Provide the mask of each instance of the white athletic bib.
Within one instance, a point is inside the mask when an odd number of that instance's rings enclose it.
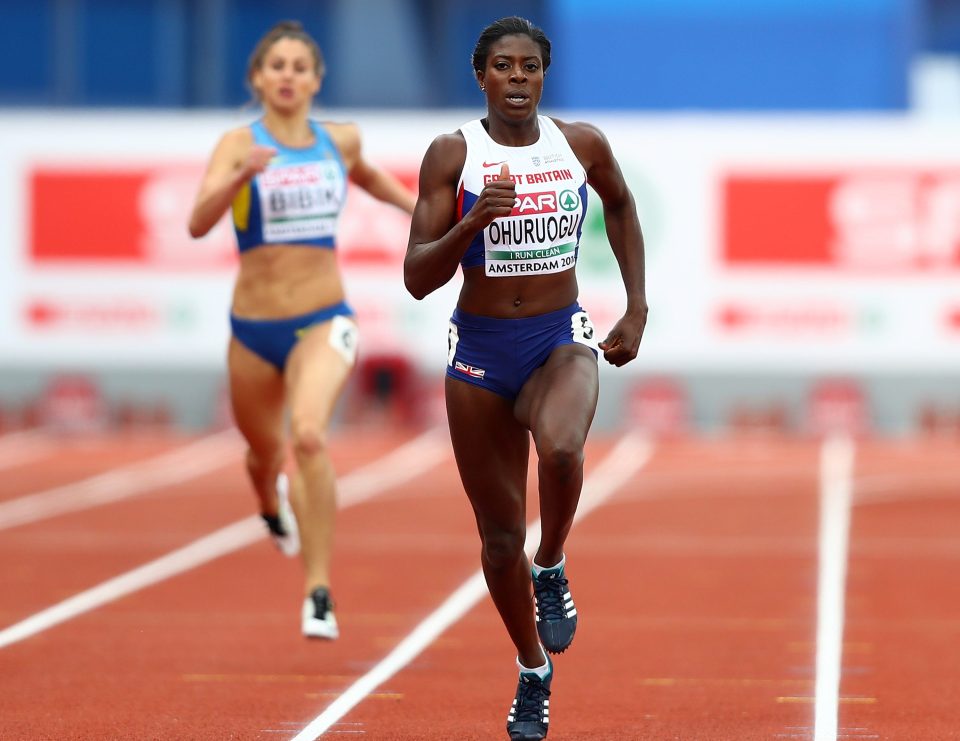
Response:
[[[288,242],[303,239],[331,237],[335,235],[339,213],[343,203],[346,186],[341,168],[336,161],[323,161],[272,167],[257,175],[263,236],[265,242]]]

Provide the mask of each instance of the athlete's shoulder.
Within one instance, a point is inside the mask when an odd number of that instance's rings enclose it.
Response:
[[[459,131],[439,135],[434,138],[428,147],[423,158],[420,171],[421,179],[421,190],[426,183],[434,183],[438,184],[446,182],[453,183],[458,179],[466,161],[467,147],[463,134]]]
[[[338,152],[348,172],[352,170],[361,157],[362,142],[359,126],[351,122],[314,121],[315,126],[324,132]]]
[[[221,141],[230,145],[244,145],[248,146],[252,144],[254,140],[254,136],[252,124],[231,128],[222,135]]]
[[[314,122],[325,130],[329,135],[346,136],[360,136],[360,131],[359,126],[356,122],[326,121],[315,121]]]
[[[458,162],[461,168],[466,158],[467,147],[465,138],[461,130],[456,131],[436,136],[428,147],[425,158],[438,159],[445,159]]]
[[[550,119],[558,128],[579,160],[589,169],[589,164],[610,156],[610,146],[606,137],[598,127],[588,122],[567,122],[551,117]]]
[[[466,151],[466,139],[461,129],[455,131],[438,135],[434,138],[430,146],[432,148],[437,148],[445,151],[450,150],[454,151],[458,150]]]
[[[249,126],[242,126],[229,130],[222,134],[214,150],[212,157],[216,162],[238,161],[244,158],[254,145],[254,136]]]
[[[360,146],[361,136],[359,125],[354,122],[317,121],[316,124],[324,130],[327,134],[341,149],[348,148],[348,149]]]
[[[581,121],[572,122],[568,122],[552,117],[547,118],[553,122],[569,141],[574,139],[583,143],[594,143],[598,144],[606,141],[605,137],[601,130],[593,124]]]

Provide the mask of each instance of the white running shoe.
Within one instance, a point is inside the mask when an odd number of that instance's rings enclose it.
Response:
[[[305,637],[333,640],[339,637],[339,631],[335,615],[333,611],[334,604],[327,588],[318,586],[304,601],[302,611],[302,632]]]
[[[289,483],[287,475],[282,472],[278,475],[276,484],[278,503],[278,519],[282,533],[271,530],[271,536],[281,552],[288,557],[295,557],[300,551],[300,541],[297,521],[289,499]]]

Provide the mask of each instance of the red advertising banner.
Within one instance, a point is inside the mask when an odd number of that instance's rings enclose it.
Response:
[[[202,167],[191,165],[159,165],[127,168],[92,167],[65,169],[36,167],[29,175],[28,249],[31,261],[38,265],[68,262],[99,266],[158,268],[180,271],[219,269],[233,264],[236,260],[228,229],[221,224],[205,241],[192,240],[187,232],[187,221],[202,174]]]
[[[68,263],[92,267],[119,267],[169,270],[180,272],[222,270],[236,263],[236,246],[228,215],[204,238],[196,241],[187,234],[187,224],[203,171],[201,165],[162,165],[138,167],[35,168],[28,177],[29,204],[28,221],[28,247],[31,263],[42,267]],[[395,266],[403,260],[410,219],[404,212],[378,202],[356,187],[351,185],[338,239],[344,262]],[[392,170],[409,187],[415,187],[417,175],[415,168]]]
[[[742,174],[727,176],[722,185],[723,201],[722,259],[728,267],[802,267],[862,271],[930,271],[960,268],[960,171],[956,170],[859,170],[830,174]]]
[[[149,177],[147,173],[102,173],[40,171],[33,174],[30,184],[31,202],[30,224],[31,228],[30,253],[34,261],[73,259],[94,260],[138,260],[142,258],[138,236],[146,229],[138,209],[138,195]]]

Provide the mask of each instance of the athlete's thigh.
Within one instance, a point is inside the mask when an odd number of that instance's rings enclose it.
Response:
[[[521,389],[515,409],[519,422],[528,426],[538,444],[543,440],[560,441],[583,446],[596,410],[599,390],[597,358],[590,349],[578,344],[566,344],[558,347],[552,352],[545,364],[534,372]]]
[[[511,400],[469,383],[446,377],[445,386],[448,422],[455,456],[463,485],[477,516],[478,524],[494,523],[503,526],[515,526],[517,522],[524,522],[526,481],[529,450],[529,433],[513,416]]]
[[[251,447],[261,451],[281,445],[283,436],[284,392],[283,378],[275,366],[257,355],[232,337],[228,349],[228,371],[231,406],[236,425]]]
[[[354,363],[357,335],[355,322],[345,317],[338,317],[333,320],[311,327],[295,345],[288,358],[285,373],[285,378],[291,412],[292,420],[307,419],[317,421],[324,429],[329,422],[338,397],[344,386]],[[349,335],[349,339],[344,340],[344,334]]]

